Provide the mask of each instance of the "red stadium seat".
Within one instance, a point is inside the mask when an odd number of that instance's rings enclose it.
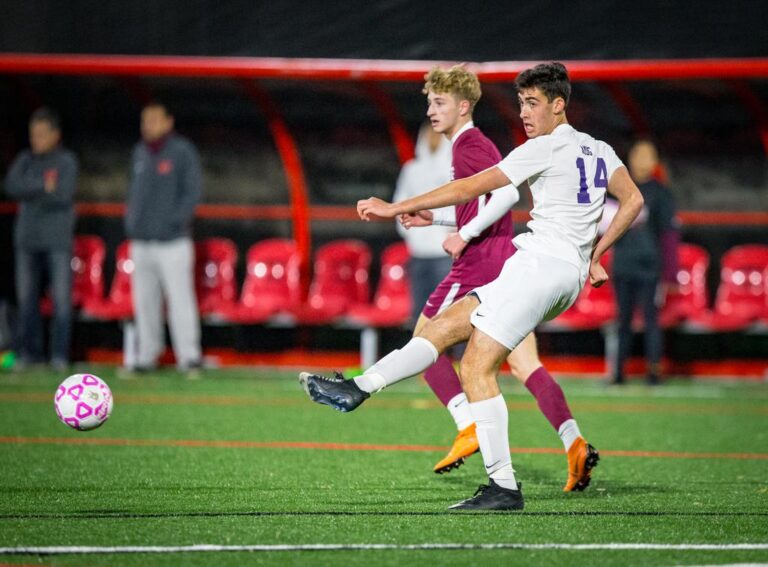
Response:
[[[547,328],[553,330],[573,331],[597,329],[614,320],[617,314],[617,309],[614,290],[610,281],[595,289],[588,281],[571,307],[555,319],[546,324]],[[601,263],[608,273],[611,273],[612,255],[609,250],[601,259]]]
[[[767,265],[763,273],[763,279],[765,295],[765,299],[763,315],[762,314],[761,321],[762,323],[768,325],[768,267]]]
[[[721,262],[721,279],[713,309],[691,320],[691,328],[715,332],[740,331],[764,317],[766,308],[766,289],[764,279],[764,274],[768,265],[768,245],[744,245],[734,247],[723,255]]]
[[[381,254],[381,271],[378,285],[372,305],[353,305],[347,315],[350,323],[375,327],[388,327],[399,326],[407,323],[410,317],[411,301],[409,282],[406,271],[409,254],[407,247],[403,241],[388,246]]]
[[[665,302],[659,314],[659,324],[664,328],[670,328],[678,325],[686,320],[700,318],[706,312],[708,301],[706,283],[706,276],[710,260],[708,252],[703,248],[694,244],[681,243],[678,247],[678,260],[677,289],[666,296]]]
[[[129,241],[124,241],[118,247],[116,253],[116,268],[108,297],[90,298],[85,301],[82,307],[83,316],[99,320],[124,320],[133,318],[133,309],[131,293],[131,274],[133,270],[133,263],[130,258]]]
[[[210,319],[233,323],[254,324],[265,322],[278,312],[291,311],[299,304],[300,298],[299,276],[300,259],[295,242],[290,239],[266,239],[251,246],[247,254],[246,275],[239,301],[221,304],[210,315]]]
[[[357,240],[339,240],[328,243],[319,248],[315,256],[313,281],[311,283],[307,301],[291,312],[297,324],[318,325],[331,323],[347,313],[353,306],[367,304],[369,295],[369,271],[371,260],[370,250],[365,243]]]
[[[71,267],[73,272],[72,289],[72,306],[79,309],[86,301],[102,298],[104,291],[103,268],[105,253],[105,245],[102,237],[91,235],[76,235],[73,244],[73,254],[71,262]],[[41,301],[41,312],[45,315],[52,315],[53,305],[51,295],[47,294]]]
[[[210,238],[195,243],[195,284],[197,299],[201,315],[206,316],[217,311],[220,307],[234,303],[237,295],[235,276],[235,268],[238,254],[236,246],[231,240],[223,238]]]

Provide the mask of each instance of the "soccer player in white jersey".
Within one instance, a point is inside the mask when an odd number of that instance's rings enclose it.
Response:
[[[384,357],[361,376],[349,381],[302,373],[299,378],[312,400],[349,412],[377,390],[424,371],[451,345],[468,339],[468,345],[462,360],[460,377],[470,405],[489,482],[478,489],[474,496],[449,507],[454,510],[521,510],[525,502],[512,467],[508,434],[508,411],[497,381],[498,368],[508,355],[539,323],[556,317],[573,303],[588,277],[593,286],[600,286],[609,279],[599,259],[631,225],[643,206],[642,195],[610,146],[570,127],[565,114],[571,91],[567,70],[561,63],[546,63],[521,72],[516,81],[521,117],[529,141],[513,150],[501,163],[473,176],[451,182],[428,193],[394,204],[375,198],[358,201],[358,213],[364,221],[376,217],[385,218],[462,203],[510,183],[519,185],[528,180],[534,203],[528,232],[513,240],[518,252],[508,259],[497,280],[479,288],[430,321],[408,344]],[[595,243],[607,189],[619,201],[619,209],[602,238]]]

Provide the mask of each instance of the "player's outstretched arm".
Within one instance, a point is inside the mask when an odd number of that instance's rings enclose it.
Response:
[[[613,173],[608,184],[608,192],[615,196],[619,203],[618,210],[603,236],[597,243],[593,251],[590,267],[590,282],[593,286],[598,287],[608,280],[608,276],[599,261],[602,256],[630,227],[641,211],[644,203],[641,193],[629,175],[626,167],[622,166]]]
[[[371,198],[358,201],[357,210],[361,219],[370,220],[375,217],[392,218],[407,213],[414,213],[421,210],[434,209],[466,202],[474,198],[510,183],[510,181],[500,169],[495,166],[470,177],[456,180],[424,194],[393,204],[377,198]]]

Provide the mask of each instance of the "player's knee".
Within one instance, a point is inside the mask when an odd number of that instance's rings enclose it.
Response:
[[[441,352],[447,348],[454,345],[467,340],[471,331],[471,325],[468,320],[446,313],[428,321],[415,336],[420,336],[432,342]]]

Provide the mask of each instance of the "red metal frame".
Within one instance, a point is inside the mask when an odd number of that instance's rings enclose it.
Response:
[[[207,205],[198,209],[200,215],[219,218],[226,210],[230,218],[292,218],[295,237],[309,268],[310,241],[309,219],[344,220],[354,217],[353,213],[338,211],[331,207],[309,208],[305,178],[297,147],[277,108],[264,90],[253,83],[253,79],[314,80],[350,81],[367,83],[367,91],[386,119],[401,162],[412,155],[412,143],[391,100],[374,82],[421,82],[426,70],[436,65],[450,65],[450,62],[414,61],[165,56],[91,55],[0,53],[0,74],[103,75],[119,76],[130,81],[130,77],[163,76],[241,79],[248,92],[266,114],[285,171],[291,198],[290,215],[280,207],[234,207]],[[768,128],[762,103],[742,80],[768,78],[768,58],[736,59],[711,59],[666,60],[564,61],[572,81],[597,81],[615,85],[617,81],[704,79],[722,79],[731,81],[740,98],[758,120],[761,139],[768,155]],[[511,82],[520,71],[536,63],[529,61],[466,63],[484,83]],[[708,213],[688,212],[680,215],[685,224],[768,224],[768,213]],[[614,97],[636,126],[643,130],[643,119],[632,99],[625,97],[613,87],[609,87]],[[114,204],[80,204],[81,214],[122,214],[122,206]],[[517,141],[523,141],[507,103],[493,95],[496,107],[511,127]],[[0,204],[0,213],[16,210]],[[528,214],[516,213],[524,220]]]
[[[196,214],[197,218],[215,219],[282,221],[295,219],[293,207],[284,205],[264,206],[254,206],[215,204],[205,204],[197,207]],[[768,212],[726,212],[704,211],[682,211],[677,214],[683,226],[713,226],[722,225],[763,226],[768,225]],[[307,209],[307,218],[312,221],[342,222],[360,220],[353,207],[323,206],[314,206]],[[122,203],[77,203],[76,208],[78,216],[107,217],[124,217],[126,206]],[[12,215],[16,213],[17,204],[9,202],[0,202],[0,215]],[[529,212],[521,210],[512,211],[513,220],[518,223],[524,223],[530,220]]]
[[[398,60],[357,60],[335,59],[168,56],[27,54],[19,53],[0,54],[0,73],[56,74],[71,75],[125,75],[250,78],[266,78],[300,80],[399,81],[421,81],[426,70],[437,64],[449,65],[453,62]],[[733,59],[721,58],[703,59],[654,59],[599,61],[564,61],[572,81],[600,81],[762,78],[768,77],[768,58]],[[514,79],[520,71],[536,63],[534,60],[503,62],[467,63],[468,68],[477,73],[483,82],[508,82]]]
[[[311,237],[309,217],[308,191],[303,167],[297,145],[278,108],[266,91],[253,81],[242,80],[241,84],[250,98],[258,104],[261,110],[265,114],[283,165],[291,201],[291,214],[293,234],[301,260],[300,267],[302,290],[306,294],[310,279]]]
[[[390,95],[375,83],[367,81],[363,84],[366,92],[379,110],[386,122],[393,143],[396,149],[399,161],[401,165],[412,159],[415,154],[415,144],[404,123]]]

